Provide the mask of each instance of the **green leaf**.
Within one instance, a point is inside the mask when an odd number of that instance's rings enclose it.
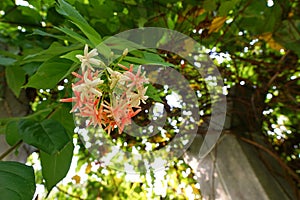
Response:
[[[159,61],[155,60],[148,60],[144,58],[139,58],[127,56],[122,60],[127,61],[131,63],[142,64],[157,65],[166,66],[170,67],[168,66],[174,66],[173,64]]]
[[[64,178],[69,170],[71,164],[73,153],[73,151],[74,147],[72,142],[69,142],[61,151],[56,153],[53,155],[49,155],[48,153],[41,151],[40,154],[42,169],[42,173],[44,178],[46,182],[46,187],[49,192],[50,192],[53,187],[61,180]]]
[[[244,29],[252,32],[252,34],[259,34],[267,32],[272,32],[278,28],[278,22],[280,22],[282,15],[282,11],[279,3],[274,1],[274,5],[271,7],[267,7],[266,1],[260,0],[256,0],[258,1],[252,1],[251,3],[245,10],[241,15],[241,19],[238,26],[242,30]]]
[[[77,41],[83,44],[93,45],[92,44],[87,38],[86,38],[77,33],[70,29],[66,27],[54,27],[58,30],[64,33]]]
[[[6,140],[8,144],[12,146],[16,144],[17,142],[21,140],[19,133],[18,126],[18,121],[14,120],[9,122],[8,123],[6,126],[6,132],[5,130],[6,136]]]
[[[6,135],[6,140],[8,144],[12,146],[22,139],[20,135],[18,127],[19,121],[19,119],[28,119],[37,121],[41,121],[47,117],[53,110],[53,109],[48,106],[46,109],[40,110],[24,117],[20,118],[0,118],[0,134],[5,133]],[[52,118],[55,119],[58,121],[60,120],[56,118]],[[65,124],[72,124],[67,122],[66,122]],[[73,135],[72,133],[71,137]]]
[[[69,75],[69,71],[71,67],[72,63],[72,62],[66,59],[62,59],[56,58],[58,59],[52,59],[46,62],[44,62],[33,76],[29,78],[29,82],[25,85],[25,87],[29,87],[36,88],[41,89],[39,88],[46,89],[50,89],[55,87],[59,81],[60,81],[68,75]]]
[[[79,59],[75,57],[75,56],[79,54],[82,55],[83,51],[82,53],[82,50],[74,50],[76,51],[72,51],[64,55],[60,56],[60,58],[64,58],[72,61],[76,63],[80,63]]]
[[[55,120],[51,119],[47,119],[41,122],[29,119],[25,119],[20,121],[18,126],[20,135],[24,142],[31,145],[36,147],[48,153],[49,154],[54,154],[58,152],[64,148],[66,144],[70,141],[70,138],[65,129],[60,123]]]
[[[216,0],[205,0],[203,3],[203,8],[208,11],[215,11],[217,7],[217,5],[215,1]]]
[[[228,1],[222,2],[220,6],[218,11],[219,15],[217,16],[227,16],[228,12],[234,8],[236,4],[235,0],[230,0],[232,1]]]
[[[44,109],[42,109],[33,113],[33,114],[25,116],[25,117],[22,118],[24,119],[28,119],[37,121],[41,121],[45,119],[53,110],[53,108],[52,107],[48,105],[48,107]]]
[[[22,64],[24,63],[37,62],[45,62],[45,61],[62,54],[68,52],[82,47],[81,43],[80,45],[76,44],[77,45],[64,46],[61,44],[57,42],[53,42],[49,48],[45,50],[41,51],[39,50],[35,53],[32,54],[25,57]]]
[[[16,97],[20,97],[19,96],[21,89],[22,86],[25,82],[25,71],[19,66],[9,66],[11,67],[6,67],[5,71],[7,83],[10,88],[16,96]]]
[[[60,35],[56,35],[49,33],[43,31],[38,29],[34,29],[32,34],[29,35],[38,35],[43,36],[56,38],[62,40],[66,39],[65,38],[65,37]]]
[[[146,87],[148,87],[145,95],[157,102],[163,102],[159,95],[159,93],[155,87],[151,84],[146,84],[145,88]]]
[[[2,65],[6,66],[11,65],[16,62],[16,60],[12,58],[4,57],[1,55],[0,56],[0,65]]]
[[[66,130],[68,134],[72,137],[74,133],[75,126],[73,118],[73,114],[71,113],[70,112],[70,108],[65,104],[64,104],[57,108],[53,114],[52,113],[51,119],[53,119],[60,122],[64,122],[62,124]]]
[[[23,70],[25,71],[27,75],[31,76],[35,73],[42,63],[40,62],[32,62],[28,63],[22,66]]]
[[[283,20],[281,25],[275,33],[274,35],[274,39],[281,44],[286,48],[294,51],[299,57],[300,55],[300,36],[299,32],[300,28],[300,20]]]
[[[145,60],[153,61],[157,61],[161,63],[163,62],[165,63],[164,59],[157,54],[158,53],[153,53],[144,51],[143,53]]]
[[[66,17],[70,19],[72,23],[73,23],[86,35],[89,40],[93,43],[94,47],[98,45],[101,41],[101,37],[88,23],[81,15],[76,9],[69,4],[63,0],[58,0],[58,3],[57,12]]]
[[[0,193],[1,199],[6,200],[30,200],[32,199],[36,189],[34,171],[32,167],[16,162],[6,161],[7,162],[0,161]]]

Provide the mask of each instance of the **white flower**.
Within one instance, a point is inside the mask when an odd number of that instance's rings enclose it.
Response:
[[[77,57],[81,62],[81,66],[83,73],[85,70],[85,66],[93,71],[94,71],[94,69],[91,64],[98,66],[102,65],[106,65],[100,60],[92,57],[94,57],[98,55],[97,49],[92,49],[89,53],[88,50],[88,45],[85,45],[84,50],[84,55],[76,55],[76,59]]]
[[[130,101],[130,105],[131,103],[132,107],[136,107],[139,106],[141,101],[145,104],[147,103],[145,102],[148,98],[148,96],[145,96],[146,92],[148,87],[141,87],[139,88],[138,89],[138,93],[133,93],[133,92],[129,95]]]
[[[114,88],[115,86],[118,82],[123,85],[124,83],[125,82],[121,80],[122,75],[123,76],[120,72],[112,70],[112,69],[108,67],[106,68],[110,75],[110,80],[111,84],[110,85],[110,89]]]
[[[99,97],[103,96],[102,95],[101,91],[97,88],[101,83],[102,85],[104,81],[99,78],[95,78],[91,80],[88,77],[88,72],[87,70],[84,74],[84,82],[79,85],[74,86],[73,89],[73,90],[77,91],[81,93],[80,96],[81,100],[84,101],[85,99],[89,99],[91,94],[95,95]]]

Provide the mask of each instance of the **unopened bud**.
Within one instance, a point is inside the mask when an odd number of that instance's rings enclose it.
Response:
[[[124,53],[121,55],[125,57],[128,53],[128,48],[127,48],[122,52]]]
[[[110,57],[113,57],[114,56],[114,52],[111,51],[110,53]]]

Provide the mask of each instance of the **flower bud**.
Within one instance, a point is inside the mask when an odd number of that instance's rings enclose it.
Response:
[[[123,52],[122,56],[125,57],[128,53],[128,48],[126,48]]]

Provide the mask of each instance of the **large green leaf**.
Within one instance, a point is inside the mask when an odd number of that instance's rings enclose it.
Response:
[[[24,119],[19,122],[19,132],[23,141],[40,149],[45,152],[49,154],[54,154],[62,150],[65,146],[70,140],[70,138],[65,129],[60,123],[53,119],[47,119],[41,122],[30,119]]]
[[[56,57],[60,55],[68,52],[82,47],[82,45],[80,44],[65,46],[57,42],[53,42],[48,49],[43,50],[41,51],[38,49],[29,55],[28,55],[23,59],[22,64],[34,62],[44,62],[52,58]]]
[[[60,122],[64,122],[62,124],[66,130],[68,134],[72,137],[74,133],[75,124],[73,119],[73,115],[74,114],[70,113],[70,108],[65,104],[64,104],[57,108],[53,114],[52,113],[51,119],[53,119]]]
[[[174,65],[170,63],[164,62],[158,60],[154,60],[145,58],[139,58],[128,56],[127,56],[122,60],[127,61],[131,63],[141,64],[156,65],[166,66],[171,67],[169,66],[174,66]]]
[[[25,86],[25,87],[29,87],[36,88],[41,89],[39,88],[45,89],[49,88],[50,89],[55,87],[59,81],[60,81],[68,75],[69,75],[69,71],[73,62],[70,61],[66,59],[58,58],[56,59],[52,59],[42,64],[37,71],[32,77],[30,77],[29,81]]]
[[[22,66],[22,68],[28,76],[31,76],[35,73],[42,63],[40,62],[29,62],[31,63],[26,63],[26,64]]]
[[[275,33],[274,35],[274,39],[284,46],[286,48],[292,50],[297,54],[300,56],[300,31],[299,33],[300,27],[300,20],[284,20],[281,25]]]
[[[93,29],[89,24],[81,15],[78,11],[69,4],[63,0],[58,0],[58,3],[57,12],[66,17],[70,19],[72,23],[73,23],[86,35],[89,40],[93,43],[94,47],[100,43],[101,41],[101,37],[98,33],[98,32]]]
[[[92,44],[87,38],[86,38],[70,29],[66,27],[54,27],[58,30],[64,33],[77,41],[83,44],[93,45]]]
[[[8,144],[12,146],[16,144],[17,142],[21,140],[19,133],[18,126],[18,122],[17,120],[13,120],[9,122],[8,123],[6,126],[6,130],[5,132],[6,136],[6,140]]]
[[[39,35],[45,37],[51,37],[56,38],[61,40],[65,40],[66,39],[65,37],[60,35],[56,35],[43,31],[39,29],[34,29],[32,34],[30,35]]]
[[[5,71],[7,83],[10,88],[17,97],[19,96],[21,90],[21,86],[25,83],[25,71],[19,66],[9,66],[8,68],[7,66]]]
[[[251,3],[245,10],[241,15],[242,19],[239,21],[239,25],[240,29],[249,30],[253,34],[260,34],[266,32],[272,32],[277,28],[279,21],[280,23],[282,11],[281,10],[280,5],[278,2],[274,2],[274,5],[271,7],[267,7],[266,1],[264,0],[257,0],[255,1],[251,1]]]
[[[4,200],[31,200],[33,197],[36,188],[35,184],[35,180],[34,171],[32,167],[16,162],[6,161],[7,162],[0,161],[0,198]]]
[[[46,182],[46,186],[49,192],[60,180],[61,180],[65,177],[70,167],[72,159],[74,146],[72,142],[70,141],[61,151],[54,154],[55,155],[50,155],[45,152],[41,151],[40,155],[42,168],[42,173],[44,178]]]

